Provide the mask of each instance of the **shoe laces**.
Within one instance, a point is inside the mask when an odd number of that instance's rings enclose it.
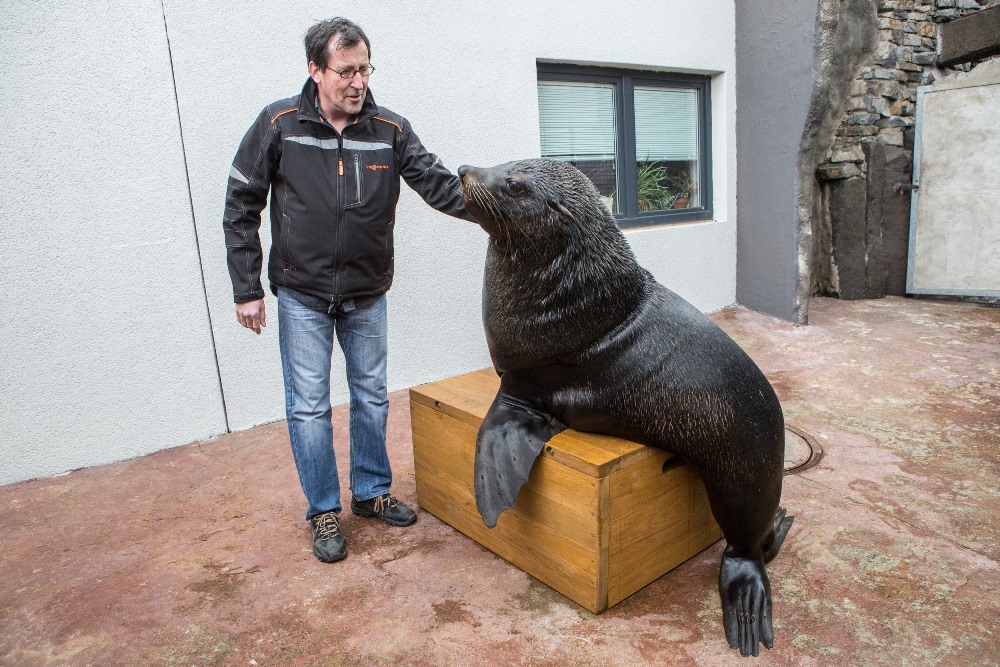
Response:
[[[338,516],[333,511],[319,515],[315,520],[315,526],[320,537],[325,540],[335,537],[340,531]]]
[[[395,497],[388,493],[375,498],[374,507],[374,511],[377,513],[383,513],[385,510],[396,506],[399,502]]]

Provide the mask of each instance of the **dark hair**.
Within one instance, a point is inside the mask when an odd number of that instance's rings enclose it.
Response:
[[[336,49],[353,47],[363,40],[371,57],[371,49],[369,40],[362,29],[356,24],[345,18],[337,17],[314,24],[306,33],[304,41],[307,57],[307,62],[312,61],[321,69],[326,68],[329,54],[328,47],[331,37],[339,34],[339,39],[336,45]]]

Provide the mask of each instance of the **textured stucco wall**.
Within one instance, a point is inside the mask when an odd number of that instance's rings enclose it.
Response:
[[[0,9],[3,98],[17,100],[4,144],[7,193],[0,202],[6,217],[0,272],[16,292],[3,303],[3,348],[14,361],[3,370],[4,419],[2,483],[138,454],[222,432],[226,427],[209,329],[210,311],[229,422],[233,430],[283,417],[275,300],[267,295],[269,327],[257,338],[235,323],[221,227],[227,172],[241,136],[264,104],[298,92],[307,74],[300,39],[310,24],[339,10],[324,3],[239,1],[222,6],[147,1],[140,3],[97,3],[75,12],[51,1]],[[571,13],[555,3],[524,2],[448,4],[358,3],[348,10],[373,41],[373,91],[378,102],[407,116],[426,145],[453,170],[463,163],[489,165],[539,153],[536,60],[632,66],[712,74],[715,221],[627,232],[640,260],[657,278],[707,312],[736,301],[734,3],[647,0],[617,7],[615,21],[607,22],[604,2],[580,2]],[[390,390],[399,389],[489,364],[480,319],[481,278],[487,237],[478,227],[437,214],[405,187],[397,216],[396,282],[390,294]],[[49,41],[72,33],[66,55],[73,67],[54,67]],[[190,180],[190,196],[203,263],[198,264],[180,137],[182,127]],[[168,36],[176,78],[180,127],[167,50]],[[335,382],[333,402],[347,401],[345,384]],[[343,363],[334,355],[334,378],[343,377]]]
[[[805,0],[791,3],[774,0],[740,0],[736,6],[737,101],[738,169],[740,220],[738,235],[737,299],[740,304],[792,322],[804,323],[805,311],[798,277],[809,268],[800,261],[799,158],[817,72],[817,38],[818,0]]]
[[[225,431],[225,425],[196,250],[160,3],[152,0],[84,4],[47,1],[0,3],[0,97],[4,104],[0,168],[0,280],[5,288],[0,303],[0,425],[0,483],[131,457]]]

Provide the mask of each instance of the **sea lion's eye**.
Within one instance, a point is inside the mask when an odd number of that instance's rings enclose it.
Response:
[[[518,194],[524,190],[523,185],[518,181],[512,179],[507,181],[506,185],[509,192],[513,194]]]

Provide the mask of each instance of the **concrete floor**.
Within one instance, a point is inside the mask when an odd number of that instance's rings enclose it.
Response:
[[[344,513],[350,556],[339,564],[325,565],[314,560],[283,421],[121,463],[0,487],[0,665],[581,665],[746,664],[725,643],[716,588],[720,542],[600,616],[592,615],[421,510],[417,524],[402,530]],[[936,301],[889,298],[858,303],[816,298],[811,305],[811,326],[797,327],[736,307],[712,315],[760,364],[779,392],[788,422],[813,435],[826,452],[818,466],[786,478],[783,503],[797,518],[782,551],[768,567],[774,593],[775,648],[756,660],[777,665],[1000,665],[1000,521],[1000,308]],[[389,444],[398,497],[415,504],[407,393],[393,394]],[[346,409],[335,410],[338,442],[345,442]]]

